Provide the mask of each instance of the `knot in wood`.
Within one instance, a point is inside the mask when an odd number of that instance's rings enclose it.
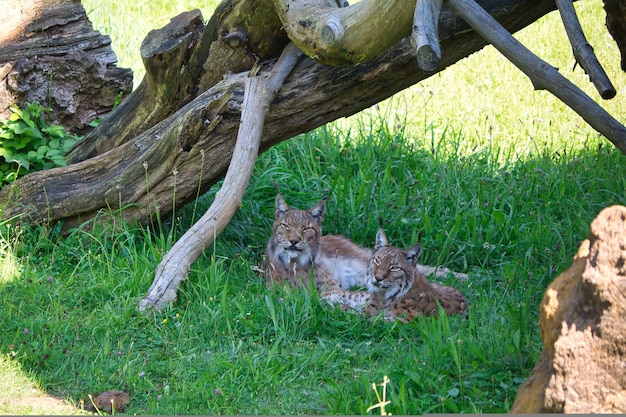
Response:
[[[326,23],[326,24],[322,29],[321,33],[323,41],[327,43],[332,43],[336,41],[342,37],[344,33],[344,29],[342,24],[340,20],[337,16],[331,16]]]

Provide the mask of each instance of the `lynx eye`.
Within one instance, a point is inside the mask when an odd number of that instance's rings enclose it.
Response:
[[[313,228],[309,226],[304,226],[302,230],[306,232],[307,231],[312,230]]]
[[[289,225],[285,223],[281,223],[280,226],[281,227],[287,230],[291,229],[290,228]]]
[[[379,266],[381,264],[381,260],[378,258],[373,258],[372,261],[376,266]]]
[[[393,272],[397,272],[401,270],[401,268],[395,265],[391,265],[389,269]]]

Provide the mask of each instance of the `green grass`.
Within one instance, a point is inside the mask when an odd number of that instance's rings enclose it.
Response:
[[[590,221],[606,206],[625,203],[626,178],[620,173],[626,158],[564,106],[536,91],[488,49],[394,98],[359,115],[318,129],[270,149],[259,158],[241,208],[225,231],[195,264],[179,291],[177,302],[163,312],[143,316],[135,308],[151,284],[159,259],[212,202],[217,186],[193,205],[177,209],[174,221],[152,231],[124,223],[60,237],[55,228],[0,225],[0,297],[4,304],[0,320],[0,378],[20,388],[7,395],[18,397],[31,385],[76,404],[99,392],[118,388],[130,394],[129,414],[377,414],[366,409],[379,402],[371,386],[389,376],[386,411],[396,414],[506,412],[539,356],[538,306],[547,284],[570,265],[579,243],[586,237]],[[384,218],[388,237],[394,245],[409,247],[424,230],[422,261],[470,273],[468,282],[443,281],[460,289],[471,302],[468,319],[449,317],[419,319],[409,324],[376,322],[324,306],[315,294],[265,287],[256,271],[271,229],[275,191],[271,182],[277,181],[289,204],[306,209],[330,192],[324,233],[343,233],[366,247],[373,244],[379,214]],[[556,46],[558,16],[549,16],[520,35],[540,51],[546,39]],[[600,1],[578,3],[587,10],[583,19],[594,21],[595,39],[602,39]],[[617,54],[606,64],[620,95],[626,83],[623,75],[616,73]],[[136,23],[137,37],[115,40],[117,46],[141,40],[145,31]],[[624,117],[619,94],[610,111],[621,121]],[[591,39],[599,54],[612,45]],[[33,412],[15,406],[1,411],[22,414]],[[567,63],[567,46],[553,57]],[[153,12],[166,22],[173,11]],[[147,10],[147,3],[134,3],[138,10]],[[106,1],[95,6],[108,11]],[[112,6],[109,21],[117,21]]]

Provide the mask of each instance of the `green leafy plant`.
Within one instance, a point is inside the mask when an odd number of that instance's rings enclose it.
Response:
[[[81,137],[67,133],[63,127],[56,125],[49,125],[45,118],[44,113],[52,110],[37,103],[26,103],[26,107],[22,109],[16,106],[11,107],[11,114],[7,121],[0,121],[0,187],[1,187],[28,173],[66,165],[65,155]]]

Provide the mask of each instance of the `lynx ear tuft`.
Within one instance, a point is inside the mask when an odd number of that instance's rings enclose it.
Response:
[[[275,216],[275,220],[282,218],[289,209],[289,207],[280,193],[278,193],[276,197],[276,205]]]
[[[312,216],[317,224],[320,225],[322,223],[326,208],[326,197],[323,199],[318,203],[309,209],[309,212]]]
[[[376,235],[376,241],[374,250],[377,251],[385,247],[389,247],[389,243],[387,238],[382,228],[379,228],[379,229]]]
[[[416,245],[406,251],[406,258],[411,264],[415,266],[418,262],[418,259],[422,251],[421,242],[418,242]]]

